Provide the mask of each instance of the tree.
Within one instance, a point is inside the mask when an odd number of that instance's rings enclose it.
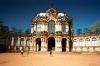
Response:
[[[100,20],[96,22],[89,28],[91,31],[92,32],[96,32],[94,31],[100,30]]]
[[[95,32],[98,33],[99,31],[99,29],[96,29]]]
[[[88,33],[89,29],[87,28],[85,28],[84,31],[84,33]]]
[[[88,33],[92,34],[90,33],[92,32],[91,29],[90,30],[89,28]]]
[[[4,32],[8,32],[9,31],[9,27],[7,26],[2,26],[1,31]]]
[[[77,29],[77,34],[82,34],[82,30],[81,29]]]
[[[23,33],[23,29],[18,29],[18,31],[17,31],[19,34]]]
[[[25,32],[26,34],[30,34],[30,29],[26,29]]]
[[[13,27],[12,26],[11,31],[16,32],[17,32],[17,28],[15,27]]]

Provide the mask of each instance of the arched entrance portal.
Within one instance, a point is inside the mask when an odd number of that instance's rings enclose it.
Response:
[[[38,38],[36,40],[36,51],[41,51],[41,40],[42,39]]]
[[[66,51],[66,38],[63,38],[62,41],[62,52]]]
[[[55,50],[55,38],[53,37],[49,37],[48,40],[48,51],[53,50]]]

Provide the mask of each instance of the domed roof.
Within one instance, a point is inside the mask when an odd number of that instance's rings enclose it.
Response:
[[[100,20],[96,22],[89,28],[92,32],[93,32],[97,30],[97,28],[100,32]]]

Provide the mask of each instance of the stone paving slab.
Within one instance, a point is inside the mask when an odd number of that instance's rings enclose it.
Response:
[[[100,54],[80,54],[66,53],[53,52],[53,56],[51,56],[50,57],[49,52],[32,52],[34,53],[29,53],[28,57],[27,57],[25,52],[23,56],[22,57],[20,53],[0,53],[0,66],[100,66]]]

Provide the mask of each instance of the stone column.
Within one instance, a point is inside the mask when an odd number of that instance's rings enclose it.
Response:
[[[31,38],[31,42],[30,46],[33,46],[33,38]]]
[[[44,36],[41,40],[41,51],[46,51],[46,50],[45,46],[46,48],[45,43],[46,40]]]
[[[44,44],[43,46],[44,42],[43,44],[44,39],[42,37],[41,40],[41,51],[44,51]]]
[[[34,45],[34,51],[36,51],[36,40],[35,37],[32,41],[32,42]]]
[[[44,31],[44,23],[42,21],[42,26],[41,31]]]
[[[57,30],[56,31],[57,28],[57,23],[55,21],[55,33]]]
[[[45,26],[46,31],[48,32],[48,23],[46,23]]]
[[[19,36],[18,38],[18,46],[20,46],[20,40],[21,40]]]
[[[78,45],[76,51],[79,52],[81,51],[80,40],[78,38]]]
[[[14,46],[14,37],[12,37],[11,46]]]
[[[66,24],[66,32],[70,31],[69,30],[68,24]]]
[[[61,31],[62,27],[61,23],[59,23],[59,31]]]
[[[34,31],[36,31],[36,23],[34,23]]]
[[[57,41],[59,41],[57,36],[55,39],[55,51],[59,51],[59,42]]]
[[[66,40],[66,45],[67,43],[66,47],[66,51],[69,51],[69,43],[67,38]]]
[[[46,36],[46,45],[47,49],[46,49],[48,52],[48,41]]]
[[[84,47],[83,45],[82,51],[85,51],[86,53],[87,49],[86,44],[86,39],[84,37]]]
[[[57,30],[58,32],[60,28],[59,27],[59,23],[57,23]]]
[[[33,45],[33,38],[31,38],[30,47],[30,51],[33,51],[34,50]]]
[[[34,27],[32,23],[31,29],[31,33],[33,33],[33,32]]]
[[[45,51],[47,51],[47,47],[46,38],[45,36],[44,43]]]
[[[42,44],[42,48],[44,52],[45,50],[45,48],[44,45],[45,47],[44,43],[44,39],[43,37]]]
[[[84,45],[86,48],[86,39],[84,37]]]
[[[56,23],[55,28],[55,32],[58,31],[59,28],[58,23]]]
[[[93,49],[92,38],[90,38],[90,42],[88,51],[91,52],[95,51]]]
[[[26,47],[26,38],[24,38],[24,47]]]
[[[59,36],[58,37],[57,42],[58,40],[57,44],[58,42],[58,51],[62,51],[62,49],[61,40]]]
[[[93,46],[92,42],[92,38],[90,38],[90,42],[89,46]]]
[[[80,47],[80,42],[78,38],[78,47]]]
[[[67,41],[67,46],[68,46],[67,50],[68,52],[70,47],[69,46],[70,42],[69,44],[69,38]]]

